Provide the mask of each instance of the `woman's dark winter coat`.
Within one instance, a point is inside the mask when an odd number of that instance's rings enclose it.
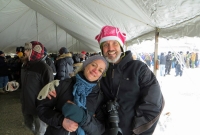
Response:
[[[62,123],[64,119],[64,117],[62,113],[62,108],[63,106],[68,100],[73,101],[73,94],[72,96],[73,87],[75,83],[75,77],[73,77],[60,81],[59,87],[56,87],[56,91],[57,95],[56,98],[54,98],[50,100],[47,98],[41,101],[38,107],[37,108],[39,118],[49,125],[46,131],[45,135],[68,135],[68,131],[66,130],[62,127]],[[99,87],[97,84],[93,89],[91,93],[87,96],[86,106],[89,113],[87,114],[87,118],[86,122],[80,127],[85,131],[86,135],[100,135],[105,131],[104,126],[101,122],[97,120],[99,115],[100,111],[97,111],[98,107],[101,102],[102,99],[99,92]],[[76,135],[76,132],[71,132],[70,135]],[[95,114],[95,118],[93,115],[90,114]]]

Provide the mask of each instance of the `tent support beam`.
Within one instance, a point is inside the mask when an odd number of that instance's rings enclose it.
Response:
[[[156,64],[160,64],[158,62],[158,44],[159,32],[159,28],[156,28],[155,33],[155,42],[154,55],[154,75],[157,76],[157,71],[158,69],[157,70],[158,65]]]
[[[36,13],[36,24],[37,36],[37,41],[39,41],[38,28],[38,20],[37,11]]]
[[[58,51],[58,41],[57,37],[58,39],[57,32],[57,23],[56,26],[56,40],[57,52],[57,56],[59,54]]]
[[[67,47],[67,32],[65,32],[66,34],[66,49]]]

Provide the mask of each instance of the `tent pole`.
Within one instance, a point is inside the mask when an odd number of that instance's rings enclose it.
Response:
[[[79,49],[81,52],[81,47],[79,39],[78,42]],[[84,51],[85,51],[85,50],[84,49]]]
[[[57,33],[57,23],[56,25],[56,41],[57,51],[57,55],[58,53],[58,46]]]
[[[72,38],[72,42],[73,52],[75,49],[73,43],[73,36]]]
[[[38,30],[38,20],[37,11],[36,13],[36,24],[37,36],[37,41],[39,41]]]
[[[155,42],[154,55],[154,75],[157,76],[157,72],[159,64],[158,59],[158,44],[159,32],[159,28],[156,28],[155,35]]]
[[[79,48],[79,45],[77,39],[76,40],[76,48]]]
[[[66,49],[67,47],[67,31],[66,33]]]

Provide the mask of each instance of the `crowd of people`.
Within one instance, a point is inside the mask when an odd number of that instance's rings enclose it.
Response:
[[[175,76],[182,76],[183,74],[184,68],[188,68],[186,69],[192,68],[190,69],[199,68],[200,66],[200,59],[198,56],[198,52],[190,52],[188,51],[184,53],[183,51],[175,52],[167,51],[169,52],[161,52],[158,56],[159,64],[160,76],[164,76],[172,74],[171,73],[171,69],[175,69]],[[153,66],[154,66],[154,53],[138,53],[136,56],[134,53],[133,58],[133,59],[137,59],[142,61],[147,64],[150,68]]]
[[[67,48],[65,47],[61,47],[58,55],[53,53],[54,54],[49,54],[45,46],[44,48],[44,54],[42,55],[42,59],[46,64],[50,66],[53,72],[54,79],[58,79],[61,80],[68,78],[73,75],[74,71],[79,67],[81,66],[82,62],[86,60],[90,56],[98,54],[99,53],[94,53],[90,54],[85,51],[83,51],[80,53],[75,53],[69,52]],[[5,55],[4,51],[0,51],[0,93],[9,93],[5,91],[5,87],[8,82],[11,81],[16,81],[20,83],[21,83],[21,68],[23,63],[26,63],[25,56],[26,48],[21,46],[16,48],[16,56],[15,54],[13,58],[9,55]]]
[[[20,76],[20,84],[22,112],[25,125],[32,131],[34,135],[64,135],[68,134],[73,135],[131,135],[135,134],[140,135],[152,135],[155,129],[164,106],[164,100],[159,83],[156,77],[146,64],[139,60],[134,60],[131,51],[124,51],[123,47],[126,39],[126,34],[116,27],[106,25],[101,29],[99,34],[95,37],[101,50],[101,53],[90,54],[84,51],[75,55],[65,47],[61,47],[58,56],[48,55],[47,48],[41,43],[37,41],[32,41],[25,44],[22,51],[23,55],[18,57],[21,63],[19,72]],[[4,56],[2,56],[7,69],[10,68]]]

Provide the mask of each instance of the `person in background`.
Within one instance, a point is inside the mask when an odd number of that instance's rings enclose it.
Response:
[[[98,113],[102,112],[98,110],[103,98],[100,95],[99,85],[97,84],[105,72],[108,67],[108,63],[103,57],[99,55],[95,55],[83,62],[83,66],[81,70],[74,77],[70,78],[60,81],[58,86],[51,89],[55,90],[56,95],[55,98],[49,99],[43,99],[47,97],[41,93],[48,93],[49,89],[49,86],[54,86],[54,84],[57,80],[54,81],[46,85],[41,91],[38,96],[38,99],[41,100],[40,104],[38,105],[37,110],[39,116],[44,122],[48,124],[48,127],[46,131],[45,135],[68,135],[66,134],[75,135],[101,135],[105,129],[104,124],[100,122],[99,116]]]
[[[172,52],[171,57],[172,55],[171,67],[172,69],[175,68],[176,59],[175,56],[175,52]]]
[[[73,66],[74,62],[72,58],[72,54],[68,52],[67,48],[66,47],[62,47],[61,49],[60,47],[59,54],[60,54],[56,60],[55,63],[57,73],[55,77],[55,79],[62,80],[67,79],[65,78],[70,78],[71,76],[72,73],[73,75]]]
[[[6,58],[5,59],[5,55],[3,51],[0,51],[0,93],[6,94],[4,93],[6,93],[5,88],[5,87],[9,81],[8,74],[9,74],[8,67],[9,69]]]
[[[196,54],[197,53],[193,52],[191,54],[191,68],[195,68],[195,64]]]
[[[86,59],[86,53],[88,52],[84,51],[81,51],[80,56],[80,62],[84,62]]]
[[[165,76],[165,71],[166,57],[165,58],[164,53],[162,52],[159,59],[160,59],[160,76]]]
[[[22,63],[21,59],[24,55],[24,53],[22,52],[18,52],[17,55],[19,59],[17,60],[18,64],[17,68],[18,66],[17,71],[18,71],[17,74],[16,79],[17,77],[16,81],[19,82],[19,86],[21,87],[21,78],[20,74],[21,76],[21,71]]]
[[[21,70],[21,98],[20,96],[22,108],[22,112],[24,119],[24,124],[32,131],[34,135],[44,135],[47,126],[44,122],[40,120],[36,112],[37,103],[37,96],[40,90],[47,84],[53,80],[53,73],[51,68],[45,63],[43,58],[44,52],[44,47],[40,42],[36,41],[33,41],[29,43],[25,43],[24,50],[24,55],[23,62]]]
[[[138,58],[137,59],[137,54],[135,53],[132,54],[133,60],[137,60]]]
[[[124,52],[123,48],[126,38],[126,34],[121,32],[118,27],[110,26],[104,26],[99,33],[95,38],[98,42],[103,55],[109,63],[109,67],[106,73],[106,77],[102,78],[100,83],[101,89],[104,95],[104,101],[105,105],[113,105],[112,108],[115,108],[117,110],[119,117],[119,121],[117,121],[118,127],[117,126],[118,133],[121,132],[125,135],[131,135],[135,134],[140,135],[152,135],[156,126],[164,106],[164,101],[160,87],[160,86],[156,77],[146,64],[142,62],[137,60],[133,60],[132,56],[131,51]],[[106,132],[102,135],[110,135],[114,127],[112,122],[108,120],[110,119],[112,114],[109,114],[110,110],[104,110],[107,112],[106,116],[108,124],[106,126]],[[117,103],[115,105],[109,103]]]
[[[196,53],[195,62],[195,67],[198,68],[199,66],[199,61],[198,52]]]
[[[184,65],[183,54],[181,50],[180,52],[176,53],[175,54],[175,74],[176,72],[175,77],[176,77],[180,75],[181,77],[183,74]]]
[[[176,61],[175,64],[175,74],[176,72],[175,77],[176,77],[180,75],[181,77],[182,75],[181,65],[179,61]]]
[[[172,64],[172,60],[173,58],[171,52],[170,50],[166,56],[166,60],[165,69],[165,75],[170,75],[171,68]]]
[[[54,78],[56,75],[56,68],[54,63],[52,59],[50,57],[49,59],[48,53],[46,48],[44,46],[44,53],[45,61],[52,69]]]
[[[74,62],[73,66],[74,68],[74,72],[75,72],[81,67],[83,63],[80,61],[80,57],[78,53],[77,54],[73,54],[72,59],[73,57]]]
[[[190,68],[190,62],[191,56],[189,52],[190,51],[187,51],[185,57],[186,68]]]
[[[145,55],[144,60],[146,64],[150,67],[151,67],[151,55],[149,53],[145,53]]]

